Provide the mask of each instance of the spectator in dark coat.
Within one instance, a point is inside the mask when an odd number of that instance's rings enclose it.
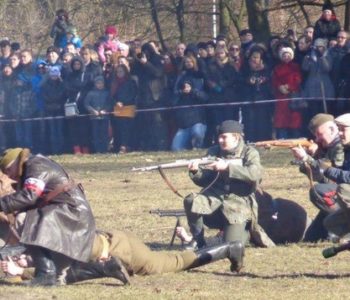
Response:
[[[136,98],[138,93],[138,89],[136,83],[131,77],[128,68],[122,64],[115,68],[116,75],[112,97],[112,103],[114,110],[114,114],[111,119],[113,132],[113,144],[115,152],[124,153],[130,151],[132,144],[132,139],[134,126],[136,103]],[[148,126],[148,124],[143,124],[143,126]]]
[[[92,145],[94,153],[106,153],[108,149],[108,145],[109,141],[108,136],[109,120],[108,113],[110,110],[109,91],[105,87],[104,80],[103,76],[97,76],[94,80],[94,89],[88,92],[85,98],[84,103],[86,109],[90,115],[91,128],[92,136]]]
[[[330,72],[332,68],[332,58],[328,55],[327,48],[327,40],[319,38],[314,41],[314,47],[316,48],[311,51],[310,55],[306,55],[302,64],[302,70],[307,73],[306,79],[303,92],[303,97],[308,98],[308,116],[305,117],[309,120],[315,115],[321,112],[324,112],[324,105],[323,101],[327,99],[334,99],[335,96],[334,87],[330,77]]]
[[[243,66],[242,73],[244,85],[243,86],[243,99],[246,101],[258,101],[272,99],[271,88],[271,71],[269,66],[265,62],[263,58],[265,53],[262,47],[253,47],[248,58],[248,63]],[[272,131],[272,116],[273,108],[271,104],[267,103],[256,103],[242,107],[242,114],[245,136],[246,141],[255,141],[271,139]]]
[[[42,86],[41,91],[42,97],[44,102],[45,112],[45,117],[57,117],[55,118],[48,118],[46,121],[46,127],[48,128],[49,140],[49,154],[61,154],[64,150],[64,134],[63,127],[64,121],[62,117],[64,114],[65,93],[64,84],[62,80],[60,70],[56,67],[52,67],[49,71],[49,77]]]
[[[80,113],[85,114],[87,113],[84,104],[84,99],[89,89],[89,78],[86,77],[85,70],[85,66],[83,60],[79,57],[74,57],[71,62],[71,67],[72,71],[67,76],[64,81],[67,103],[76,103]],[[89,129],[87,126],[88,122],[86,117],[74,117],[67,120],[67,129],[70,140],[73,150],[74,154],[89,153]]]
[[[162,58],[148,42],[142,46],[142,52],[140,56],[138,56],[135,62],[131,73],[137,76],[139,85],[138,92],[138,107],[143,108],[155,108],[160,106],[163,104],[164,96],[165,79]],[[137,115],[137,131],[140,135],[138,139],[140,143],[139,147],[143,150],[150,151],[166,150],[168,146],[167,127],[162,113],[158,111],[154,111]]]
[[[332,3],[327,3],[323,4],[322,11],[322,15],[317,21],[315,25],[314,35],[313,37],[315,41],[317,38],[321,38],[329,40],[333,38],[336,38],[338,33],[341,29],[340,23],[339,22],[336,17]]]
[[[205,109],[202,107],[192,107],[188,108],[175,110],[175,121],[178,129],[173,139],[171,149],[174,151],[178,151],[195,148],[202,148],[206,130],[206,118]],[[184,81],[181,80],[177,85],[179,89],[176,91],[176,95],[174,103],[175,106],[190,105],[197,105],[205,103],[208,99],[208,97],[204,91],[195,89],[193,82],[189,79],[185,79]]]

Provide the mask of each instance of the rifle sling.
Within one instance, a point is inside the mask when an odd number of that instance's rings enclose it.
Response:
[[[72,180],[70,180],[66,183],[60,184],[56,186],[53,190],[49,192],[41,198],[41,202],[38,205],[40,208],[49,204],[51,201],[52,200],[60,194],[64,192],[67,192],[74,188],[76,185],[74,181]]]
[[[161,176],[170,189],[177,195],[183,199],[184,198],[173,185],[169,180],[165,174],[161,166],[160,167],[159,165],[158,170]]]

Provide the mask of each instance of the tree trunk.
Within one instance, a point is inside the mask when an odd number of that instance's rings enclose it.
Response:
[[[163,50],[165,50],[167,49],[162,33],[158,16],[158,13],[156,5],[155,0],[149,0],[149,1],[151,12],[152,19],[155,25],[157,34],[161,45]]]
[[[345,31],[349,31],[350,29],[350,0],[348,0],[345,5],[345,12],[344,29]]]
[[[220,18],[219,29],[219,34],[221,34],[227,37],[229,33],[230,25],[230,15],[229,10],[228,10],[224,0],[220,0],[219,5],[219,14]]]
[[[176,17],[179,30],[180,36],[179,38],[181,42],[184,42],[185,38],[184,33],[185,24],[184,19],[184,0],[179,0],[177,4],[175,4],[176,12]]]
[[[254,40],[258,42],[267,42],[270,36],[270,28],[268,20],[267,0],[246,0],[246,6],[248,15],[248,19],[249,29],[253,32]]]

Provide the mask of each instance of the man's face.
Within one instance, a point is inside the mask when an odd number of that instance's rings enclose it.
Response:
[[[24,65],[26,65],[32,62],[32,55],[28,52],[23,52],[21,55],[21,63]]]
[[[346,126],[338,125],[339,132],[339,136],[343,145],[345,145],[350,144],[350,127]]]
[[[309,36],[312,40],[314,32],[314,28],[310,27],[307,27],[304,31],[304,35],[308,36],[308,38]]]
[[[49,63],[54,64],[56,63],[59,57],[59,55],[54,51],[52,51],[47,54],[47,59]]]
[[[82,51],[81,53],[81,57],[82,57],[85,64],[86,64],[90,63],[91,59],[91,55],[89,51]]]
[[[233,133],[224,133],[219,135],[218,140],[221,150],[228,151],[232,150],[237,147],[239,140],[238,135]]]
[[[253,35],[251,33],[247,33],[241,36],[240,37],[241,42],[243,43],[247,43],[253,40]]]
[[[75,55],[76,54],[76,50],[74,46],[75,45],[70,44],[66,46],[66,51],[67,53],[71,53]]]
[[[3,173],[9,177],[9,178],[13,180],[18,181],[19,177],[18,171],[19,167],[19,163],[17,158],[11,165],[3,170]]]
[[[345,46],[347,40],[347,36],[346,32],[342,31],[340,31],[337,36],[337,45],[339,45],[341,47]]]
[[[184,55],[185,50],[186,48],[185,44],[178,44],[176,48],[176,56],[181,57],[185,56]]]
[[[332,122],[326,122],[317,128],[315,133],[316,141],[316,142],[321,144],[323,147],[327,147],[332,144],[332,143],[334,140],[338,135],[338,130],[336,126],[334,126]]]
[[[11,47],[8,45],[5,46],[0,48],[2,56],[4,57],[8,57],[11,53]]]

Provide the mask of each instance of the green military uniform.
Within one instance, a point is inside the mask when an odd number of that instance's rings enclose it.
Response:
[[[337,203],[339,204],[340,208],[326,217],[324,221],[324,225],[328,231],[333,233],[337,235],[337,236],[341,238],[350,233],[350,184],[340,184],[337,189]]]
[[[223,229],[225,241],[240,241],[244,244],[249,240],[249,230],[253,228],[253,238],[257,239],[259,244],[266,246],[274,245],[257,223],[257,203],[255,199],[255,192],[262,175],[262,168],[260,162],[260,157],[258,151],[252,147],[246,145],[241,137],[237,147],[230,152],[224,151],[218,146],[211,147],[208,151],[208,156],[229,160],[228,171],[218,173],[212,170],[199,167],[198,171],[194,173],[190,172],[190,177],[194,183],[204,188],[199,194],[191,194],[186,197],[184,201],[184,205],[190,229],[195,241],[198,243],[198,247],[203,247],[205,244],[203,223],[211,228]]]
[[[323,225],[324,218],[330,213],[338,209],[338,206],[334,199],[335,191],[337,186],[323,175],[323,169],[322,165],[326,162],[330,162],[333,167],[340,168],[343,166],[344,158],[344,148],[338,135],[327,148],[322,149],[318,149],[314,156],[307,156],[305,160],[304,158],[305,164],[301,166],[300,171],[310,176],[310,171],[314,182],[315,182],[309,192],[310,201],[320,210],[306,232],[304,240],[310,242],[314,242],[318,240],[327,238],[328,234]],[[327,123],[335,129],[334,117],[329,114],[320,113],[314,116],[309,123],[309,128],[312,133],[315,134],[319,127]]]
[[[133,234],[121,231],[113,231],[115,232],[104,234],[97,234],[95,240],[93,254],[91,259],[95,260],[100,257],[103,251],[103,239],[107,237],[108,243],[108,252],[110,256],[119,258],[127,270],[129,274],[146,275],[157,274],[180,271],[188,269],[194,263],[198,256],[192,251],[175,252],[161,251],[152,251]]]

